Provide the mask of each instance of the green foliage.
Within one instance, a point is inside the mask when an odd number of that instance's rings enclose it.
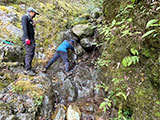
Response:
[[[42,104],[43,100],[43,95],[42,97],[43,93],[43,90],[39,88],[36,87],[38,86],[34,84],[29,81],[25,81],[19,80],[21,81],[18,81],[14,84],[12,86],[12,91],[16,93],[20,93],[24,94],[26,91],[27,95],[28,95],[33,98],[36,105],[39,106]]]
[[[134,49],[136,48],[131,48],[131,50],[130,50],[133,55],[139,55],[138,50]]]
[[[144,38],[148,36],[157,30],[154,30],[156,29],[148,31],[144,34],[143,34],[142,38]]]
[[[120,86],[122,87],[117,87],[116,89],[110,90],[113,88],[106,85],[103,83],[102,83],[95,88],[99,90],[101,88],[105,90],[105,92],[108,92],[108,96],[105,98],[104,99],[103,103],[102,101],[99,107],[101,110],[102,108],[105,113],[106,111],[107,110],[108,110],[116,105],[118,101],[122,100],[125,101],[127,100],[127,96],[126,95],[123,91],[122,88],[124,87]],[[115,86],[119,86],[123,81],[123,79],[113,78],[112,81],[113,82]],[[121,114],[118,114],[119,118],[121,118],[120,115]],[[124,115],[123,117],[125,117]]]
[[[108,66],[111,61],[112,60],[107,60],[99,58],[98,58],[97,62],[94,64],[97,65],[100,67],[104,67],[102,66],[108,67]]]
[[[109,87],[105,85],[107,84],[103,83],[99,84],[101,85],[97,85],[95,89],[98,90],[101,88],[102,88],[106,91],[104,92],[107,92]]]
[[[149,21],[148,22],[146,26],[146,29],[150,27],[151,26],[159,26],[159,24],[154,24],[159,20],[157,19],[153,19]]]
[[[32,95],[33,99],[34,97],[35,103],[38,107],[39,106],[42,104],[43,100],[44,97],[40,95],[39,94],[38,92],[34,91]]]
[[[23,92],[23,87],[14,85],[12,85],[12,90],[14,93],[19,92]]]
[[[139,62],[139,58],[138,54],[139,56],[138,50],[137,50],[133,48],[131,48],[130,52],[131,50],[131,53],[135,56],[127,56],[123,58],[122,63],[124,67],[127,67],[133,64],[135,64]]]
[[[154,29],[150,29],[150,30],[143,34],[142,38],[148,37],[150,35],[154,33],[153,37],[155,37],[160,34],[158,31],[160,30],[159,28],[160,24],[160,20],[158,23],[158,19],[152,19],[148,21],[146,25],[146,29],[147,29],[151,27],[156,27]]]
[[[135,3],[137,1],[135,0],[131,0],[131,2]]]

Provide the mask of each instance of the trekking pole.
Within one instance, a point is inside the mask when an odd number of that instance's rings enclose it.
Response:
[[[0,41],[4,42],[5,43],[10,45],[14,45],[14,44],[8,41],[0,39]]]

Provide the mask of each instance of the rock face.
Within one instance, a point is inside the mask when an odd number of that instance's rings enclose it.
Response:
[[[24,58],[23,60],[24,53],[23,55],[23,50],[19,47],[17,46],[7,45],[4,45],[0,46],[0,60],[6,62],[20,62],[18,63],[23,62]]]
[[[61,81],[62,79],[62,87],[59,86],[55,87],[57,86],[53,87],[56,88],[56,92],[58,95],[59,99],[64,98],[65,98],[66,102],[73,102],[78,99],[89,97],[93,97],[95,92],[94,88],[96,83],[98,83],[97,78],[97,74],[96,70],[91,68],[85,64],[83,63],[79,63],[79,65],[75,65],[73,69],[70,71],[73,71],[71,76],[67,76],[62,72],[58,72],[57,76],[56,74],[54,71],[59,70],[63,69],[63,64],[56,64],[56,63],[52,65],[49,72],[51,72],[48,74],[55,74],[55,78],[56,77]],[[55,70],[53,71],[51,70]],[[62,93],[63,91],[63,95]]]
[[[81,113],[78,107],[74,105],[72,107],[71,104],[68,108],[67,113],[67,120],[80,120],[81,116]]]
[[[92,40],[94,39],[92,38],[84,38],[80,40],[80,42],[83,48],[85,48],[87,50],[93,50],[93,48],[95,48],[97,44],[97,42]]]
[[[30,79],[26,79],[23,75],[24,74],[18,74],[19,78],[22,78],[16,82],[12,84],[11,84],[1,92],[0,97],[0,118],[3,119],[9,119],[13,118],[21,120],[35,120],[37,116],[36,114],[38,114],[38,116],[42,116],[46,118],[45,119],[51,118],[51,115],[53,107],[54,100],[52,92],[52,88],[51,79],[44,74],[40,74],[36,77],[33,78],[31,82]],[[40,107],[40,111],[38,110]],[[33,82],[34,80],[34,84]]]
[[[17,15],[15,11],[15,8],[11,6],[7,7],[3,6],[0,6],[0,20],[1,32],[4,34],[0,34],[0,38],[1,37],[8,39],[9,37],[9,35],[11,35],[15,37],[21,37],[23,33],[22,30],[14,25],[17,21],[20,21],[18,16]]]
[[[77,24],[79,25],[75,25],[72,29],[73,33],[77,36],[78,36],[78,38],[88,37],[93,36],[94,31],[93,30],[91,26],[87,24]]]
[[[115,35],[113,32],[114,38],[118,37],[118,41],[114,42],[114,45],[109,44],[109,46],[106,51],[110,53],[104,57],[109,58],[113,60],[117,63],[122,60],[123,60],[123,57],[127,55],[131,51],[125,51],[121,50],[127,47],[132,49],[133,45],[138,51],[140,59],[143,63],[139,62],[134,65],[124,68],[123,65],[119,68],[116,70],[117,69],[112,70],[113,65],[111,65],[109,69],[103,71],[101,74],[105,71],[105,74],[107,74],[107,78],[110,76],[112,78],[125,78],[125,80],[130,84],[126,84],[127,87],[126,90],[129,90],[125,93],[128,94],[128,98],[123,107],[125,109],[126,107],[130,111],[132,119],[137,120],[145,120],[150,119],[156,120],[160,119],[160,103],[159,105],[160,91],[159,87],[160,85],[159,78],[160,78],[158,74],[159,64],[158,60],[159,56],[159,49],[157,45],[158,45],[159,41],[159,36],[154,35],[156,34],[154,33],[149,35],[144,38],[143,39],[143,44],[140,49],[138,43],[139,42],[134,43],[134,37],[132,36],[119,37],[119,35],[117,31]],[[146,29],[146,25],[152,21],[149,20],[153,20],[155,18],[159,19],[159,10],[152,11],[149,16],[141,17],[139,19],[140,14],[136,11],[141,11],[148,9],[148,10],[144,12],[144,15],[150,12],[151,6],[154,2],[152,1],[142,1],[138,0],[134,1],[134,2],[136,6],[132,6],[132,4],[130,4],[132,8],[128,8],[128,3],[125,3],[124,0],[105,0],[103,6],[103,13],[105,16],[105,20],[110,22],[111,24],[114,19],[122,22],[123,16],[128,16],[132,19],[128,25],[131,26],[136,29],[133,29],[142,33],[139,38],[135,39],[138,41],[141,40],[143,33],[145,29],[145,33],[153,28],[149,28]],[[109,79],[104,78],[104,80],[109,86],[113,85],[111,81]],[[127,13],[124,14],[123,12],[117,13],[122,10],[121,6],[123,5],[124,6],[123,10],[124,12],[127,8]],[[113,27],[116,28],[118,32],[121,28],[117,26]],[[158,30],[158,27],[155,27],[154,29]],[[152,59],[152,63],[151,63],[149,59]],[[155,9],[157,8],[156,4],[155,6],[154,5]],[[154,16],[153,18],[151,15],[152,13]],[[130,27],[126,29],[130,29],[131,31],[131,27]],[[142,10],[141,7],[145,7]],[[121,24],[122,27],[125,24]],[[120,41],[124,41],[121,44]],[[130,43],[126,42],[129,41]],[[159,1],[158,4],[160,4]],[[114,74],[117,73],[119,74]]]

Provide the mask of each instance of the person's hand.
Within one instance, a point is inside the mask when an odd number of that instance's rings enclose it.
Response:
[[[31,41],[28,39],[26,39],[26,45],[31,45]]]
[[[76,54],[74,54],[73,59],[76,60],[78,59],[76,58],[78,58]]]
[[[36,21],[33,20],[33,26],[36,27],[36,23],[37,25]]]

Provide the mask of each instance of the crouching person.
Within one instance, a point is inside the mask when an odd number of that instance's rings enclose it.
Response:
[[[57,59],[62,58],[63,61],[65,65],[65,69],[66,75],[70,75],[71,73],[70,74],[69,69],[68,54],[68,50],[71,49],[74,53],[75,54],[74,48],[73,44],[74,46],[75,40],[64,40],[58,47],[55,53],[48,63],[43,71],[43,72],[47,72],[48,69]]]

